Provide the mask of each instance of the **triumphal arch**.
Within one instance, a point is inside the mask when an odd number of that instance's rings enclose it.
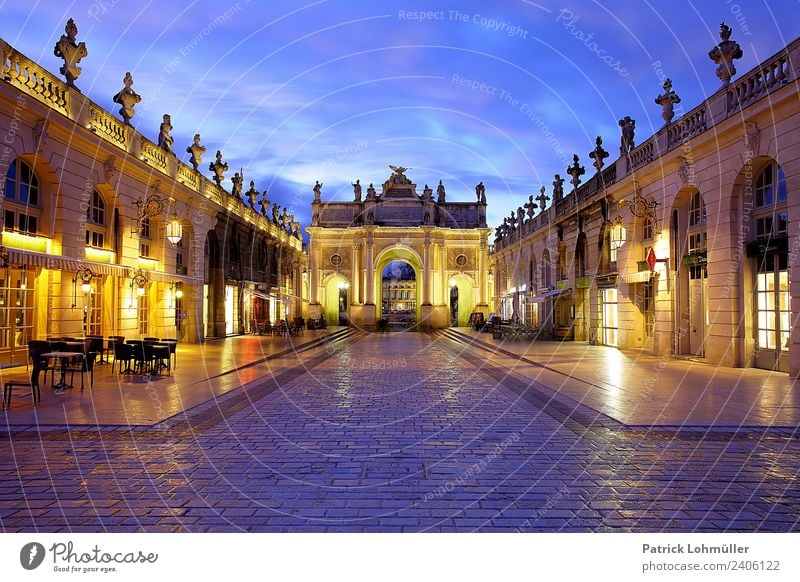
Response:
[[[416,285],[398,287],[412,292],[406,304],[410,306],[408,317],[421,331],[466,324],[474,312],[489,313],[488,250],[487,241],[490,231],[486,224],[486,195],[483,183],[477,184],[472,202],[449,202],[442,180],[433,189],[426,184],[419,195],[416,185],[404,174],[410,169],[399,166],[388,166],[393,172],[378,191],[371,182],[363,194],[360,180],[353,183],[353,201],[322,201],[322,183],[315,184],[311,226],[307,228],[310,238],[309,317],[325,317],[327,324],[346,323],[369,330],[376,329],[387,320],[385,293],[388,288],[384,281],[387,267],[401,260],[413,269]]]

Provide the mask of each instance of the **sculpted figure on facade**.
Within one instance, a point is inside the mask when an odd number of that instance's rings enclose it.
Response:
[[[625,155],[635,148],[635,120],[628,116],[626,116],[618,122],[621,129],[621,141],[620,154]]]
[[[485,187],[482,181],[475,187],[475,190],[478,204],[479,203],[485,204],[486,202],[485,191]]]
[[[280,223],[280,205],[277,203],[273,203],[272,210],[272,219],[273,223],[277,225],[278,224]]]
[[[65,32],[56,43],[54,49],[54,56],[64,59],[64,65],[59,68],[60,72],[66,79],[68,86],[77,89],[74,83],[80,75],[82,71],[78,64],[82,59],[89,54],[84,42],[77,43],[76,38],[78,30],[74,20],[70,18],[65,27]]]
[[[142,99],[140,95],[136,93],[132,90],[133,79],[130,72],[126,72],[123,80],[124,88],[113,97],[113,101],[121,106],[119,112],[125,124],[130,125],[130,121],[135,114],[134,108],[136,104],[140,103]]]
[[[312,190],[313,190],[314,198],[314,202],[320,202],[321,200],[321,195],[322,183],[321,183],[317,180],[315,183],[315,185]]]
[[[736,74],[736,70],[733,61],[742,57],[743,53],[739,44],[735,41],[730,41],[731,29],[723,22],[720,26],[720,32],[721,42],[709,52],[709,56],[717,65],[716,74],[721,81],[723,87],[727,87],[730,83],[731,78]]]
[[[563,185],[565,180],[559,176],[561,174],[555,174],[553,184],[553,198],[554,202],[563,199]],[[544,207],[541,208],[544,209]]]
[[[171,123],[171,116],[168,114],[164,114],[159,128],[158,147],[172,154],[172,147],[174,140],[170,133],[172,131],[173,127]]]
[[[664,81],[663,85],[664,93],[657,96],[655,100],[656,104],[661,105],[662,109],[662,117],[667,125],[670,123],[674,117],[674,105],[680,103],[681,99],[672,88],[672,82],[669,78]]]
[[[375,200],[377,196],[376,195],[376,190],[374,187],[373,183],[370,183],[367,189],[367,194],[366,199],[369,200]]]
[[[213,178],[218,187],[220,186],[222,181],[225,179],[224,174],[228,169],[228,164],[222,161],[222,155],[220,150],[217,150],[216,155],[216,161],[209,164],[209,170],[213,172],[214,174]]]
[[[256,199],[259,192],[255,189],[255,183],[251,179],[249,189],[246,193],[250,206],[254,208],[256,203]]]
[[[426,183],[423,192],[423,200],[428,201],[432,201],[433,197],[433,193],[432,189],[427,185]]]
[[[190,162],[195,172],[199,171],[199,167],[202,162],[202,157],[206,150],[206,148],[200,144],[200,133],[195,133],[193,140],[193,144],[186,148],[186,152],[190,154]]]
[[[270,201],[268,198],[268,191],[264,190],[261,198],[259,202],[260,207],[260,211],[263,216],[267,216],[270,203]]]
[[[354,192],[354,201],[357,202],[361,202],[362,196],[362,187],[360,184],[360,179],[357,179],[356,182],[351,184],[353,186]]]
[[[232,184],[231,195],[237,199],[242,200],[243,179],[242,175],[237,171],[232,179],[231,178]]]
[[[444,204],[446,201],[446,194],[445,187],[443,184],[442,180],[440,180],[437,189],[437,204]]]

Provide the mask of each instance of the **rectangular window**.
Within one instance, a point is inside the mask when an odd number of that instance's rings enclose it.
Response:
[[[140,335],[147,335],[148,331],[148,312],[149,302],[147,293],[146,293],[138,298],[138,327]]]
[[[643,284],[642,305],[642,309],[644,317],[644,334],[646,338],[652,338],[654,334],[655,319],[654,306],[654,288],[652,280]]]
[[[86,245],[96,248],[104,248],[104,234],[95,231],[87,230],[86,233]]]
[[[146,242],[141,242],[140,245],[140,253],[139,253],[141,257],[150,257],[150,244]]]

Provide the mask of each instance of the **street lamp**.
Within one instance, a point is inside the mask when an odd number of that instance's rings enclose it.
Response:
[[[79,280],[81,283],[81,290],[84,294],[88,294],[91,290],[91,282],[94,278],[94,274],[90,268],[86,267],[77,271],[73,277],[73,301],[72,308],[77,307],[77,284]]]
[[[620,249],[625,243],[627,239],[627,231],[621,218],[617,217],[616,221],[612,227],[611,232],[611,243],[615,251]]]
[[[134,287],[136,287],[136,292],[137,296],[141,297],[145,295],[145,287],[148,281],[146,273],[141,269],[137,269],[132,277],[131,284],[131,291],[133,292]]]

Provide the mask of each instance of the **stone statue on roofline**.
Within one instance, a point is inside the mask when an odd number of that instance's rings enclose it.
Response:
[[[323,184],[321,183],[317,180],[314,187],[313,188],[314,198],[314,202],[320,202],[321,200],[321,191]]]
[[[446,201],[446,191],[444,186],[442,180],[440,180],[437,189],[437,204],[444,204]]]
[[[662,106],[662,117],[667,125],[670,124],[674,116],[674,105],[681,102],[680,98],[673,89],[671,79],[667,78],[663,84],[664,93],[659,95],[655,99],[655,103]]]
[[[142,99],[140,95],[136,93],[132,90],[133,80],[132,76],[130,72],[126,72],[123,80],[124,88],[113,97],[114,102],[121,105],[119,112],[123,120],[126,125],[131,125],[130,121],[135,114],[134,108],[136,104],[140,103]]]
[[[74,20],[70,18],[65,27],[65,34],[61,36],[54,47],[54,56],[64,59],[64,64],[59,69],[61,73],[66,79],[68,86],[77,89],[74,83],[80,75],[82,71],[78,64],[80,60],[89,54],[84,42],[77,43],[76,38],[78,30]]]
[[[264,190],[261,198],[259,202],[261,214],[266,217],[269,209],[270,201],[268,198],[268,194],[267,190]]]
[[[206,150],[206,148],[200,144],[200,133],[195,133],[193,140],[193,144],[186,148],[187,153],[191,154],[190,162],[195,172],[199,171],[199,167],[202,162],[202,157]]]
[[[626,116],[618,122],[621,129],[621,142],[620,153],[624,156],[634,149],[635,145],[634,139],[635,137],[635,121],[630,116]]]
[[[172,154],[172,147],[174,140],[170,133],[173,128],[171,121],[171,116],[168,114],[163,114],[162,123],[160,124],[158,140],[158,147]]]
[[[554,202],[563,199],[563,185],[565,180],[559,176],[561,174],[555,174],[553,184],[553,198]]]
[[[482,180],[475,188],[477,203],[482,204],[486,203],[485,191],[485,187]]]
[[[362,194],[362,187],[360,184],[360,179],[357,179],[356,182],[351,184],[353,186],[354,192],[354,201],[357,202],[361,202]]]
[[[272,219],[273,223],[277,225],[281,222],[279,217],[280,213],[280,205],[276,202],[277,203],[273,203],[272,210]]]
[[[217,150],[216,155],[216,161],[209,164],[209,170],[215,173],[214,174],[213,178],[218,187],[220,186],[222,181],[225,179],[224,174],[228,169],[228,164],[222,161],[222,154],[220,150]]]
[[[250,205],[253,208],[255,208],[256,200],[258,192],[255,188],[255,183],[252,179],[250,182],[250,187],[246,194]]]
[[[730,83],[732,76],[736,74],[736,70],[733,61],[742,57],[743,53],[739,44],[735,41],[730,40],[731,32],[731,28],[722,22],[720,26],[720,32],[721,42],[709,52],[709,56],[718,66],[716,70],[716,74],[721,81],[723,87],[727,87]]]
[[[232,179],[231,178],[232,184],[231,195],[237,199],[242,201],[243,176],[237,171]]]

